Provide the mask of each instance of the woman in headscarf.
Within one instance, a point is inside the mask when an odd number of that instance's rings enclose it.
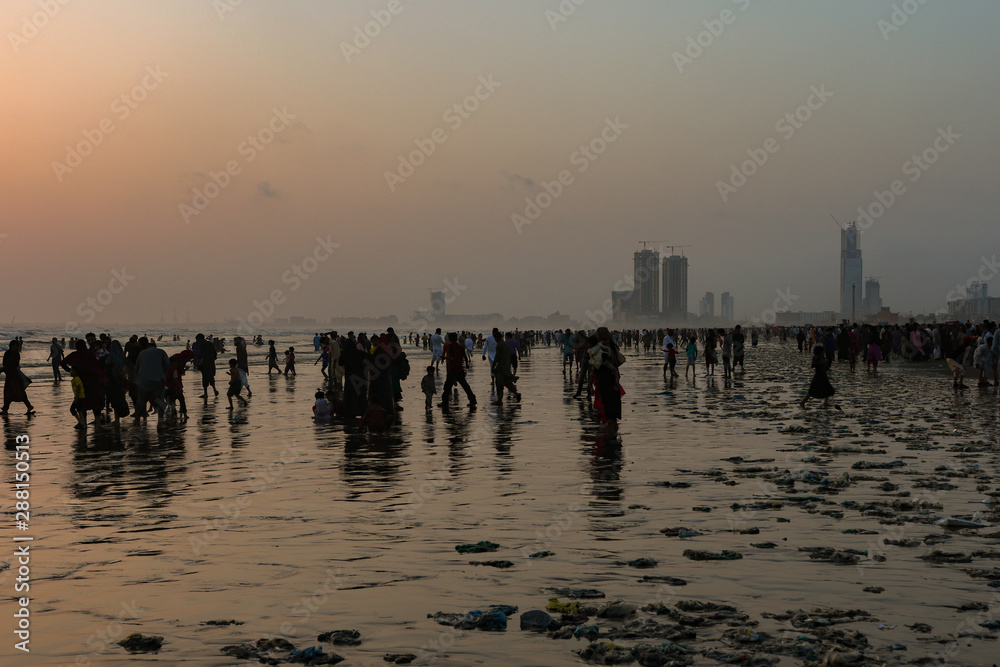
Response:
[[[119,425],[121,417],[127,417],[130,412],[126,396],[128,381],[126,373],[126,356],[121,343],[117,340],[112,340],[108,354],[105,360],[105,369],[107,377],[107,399],[114,413],[114,424]]]
[[[0,369],[6,375],[4,385],[3,395],[4,397],[2,410],[0,410],[0,414],[7,414],[11,402],[21,402],[25,404],[27,409],[26,414],[29,416],[34,414],[34,409],[26,394],[27,380],[20,368],[20,359],[21,341],[16,339],[11,342],[8,350],[3,354],[3,365]]]
[[[391,424],[395,415],[395,407],[391,367],[395,356],[391,344],[387,335],[383,334],[376,339],[372,338],[376,342],[369,369],[369,402],[378,404],[384,409],[387,421]]]
[[[95,423],[100,423],[100,411],[104,407],[107,378],[104,368],[95,355],[87,347],[86,341],[79,338],[76,342],[76,351],[66,356],[61,365],[67,371],[74,369],[83,382],[85,395],[84,404],[86,409],[94,411]]]

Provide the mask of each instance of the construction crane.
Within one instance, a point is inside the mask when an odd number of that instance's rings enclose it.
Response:
[[[643,245],[643,250],[647,250],[646,246],[650,244],[660,243],[661,244],[666,243],[666,240],[660,240],[656,241],[639,241],[639,243]],[[660,248],[670,248],[672,254],[674,254],[674,248],[687,248],[692,247],[687,245],[665,245]]]
[[[643,245],[643,250],[644,250],[648,249],[645,247],[649,244],[661,243],[665,243],[667,241],[663,240],[659,240],[655,241],[639,241],[639,243]]]

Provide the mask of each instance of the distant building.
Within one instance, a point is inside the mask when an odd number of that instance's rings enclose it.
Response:
[[[967,295],[967,299],[984,299],[988,298],[988,283],[979,281],[974,281],[968,286]]]
[[[837,314],[832,311],[788,311],[776,313],[776,324],[786,326],[797,325],[831,326],[837,323]]]
[[[658,316],[660,311],[660,256],[659,251],[645,249],[634,253],[634,294],[632,298],[632,314],[639,317],[647,317]]]
[[[862,315],[862,258],[860,246],[860,238],[856,223],[853,222],[840,232],[841,234],[840,283],[840,312],[842,317],[850,319]]]
[[[703,317],[715,317],[715,296],[713,292],[706,292],[699,303],[699,315]]]
[[[865,285],[863,303],[860,315],[864,315],[868,316],[878,314],[882,309],[882,300],[880,296],[880,284],[878,280],[873,278],[869,278],[865,280]]]
[[[730,322],[734,321],[734,300],[729,292],[723,292],[720,297],[720,304],[721,318],[726,322]]]
[[[611,295],[612,305],[612,318],[617,322],[627,322],[631,316],[632,301],[635,292],[632,289],[627,291],[612,291]]]
[[[977,322],[985,319],[996,320],[1000,319],[1000,297],[979,296],[981,297],[959,299],[948,303],[948,318],[952,320],[969,321]]]
[[[662,259],[663,306],[662,311],[669,324],[686,321],[688,309],[688,258],[677,255],[672,255]]]

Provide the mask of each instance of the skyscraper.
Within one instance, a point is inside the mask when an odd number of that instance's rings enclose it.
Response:
[[[662,259],[663,290],[663,313],[669,324],[686,321],[688,307],[688,258],[676,254]]]
[[[863,301],[863,315],[877,314],[882,309],[882,301],[880,295],[880,284],[878,280],[874,278],[869,278],[865,280],[865,291]]]
[[[715,296],[713,292],[706,292],[704,296],[699,303],[699,312],[700,316],[715,317]]]
[[[631,305],[633,315],[641,317],[658,316],[660,311],[660,256],[659,251],[644,249],[634,253],[634,292]]]
[[[859,233],[855,222],[851,222],[848,226],[841,231],[840,292],[840,313],[843,318],[856,318],[862,314],[862,262]]]
[[[734,300],[729,292],[723,292],[720,297],[720,302],[721,318],[726,322],[732,322],[734,319]]]

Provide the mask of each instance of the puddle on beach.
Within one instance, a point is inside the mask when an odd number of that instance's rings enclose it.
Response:
[[[831,375],[840,409],[795,404],[810,381],[809,357],[775,342],[747,350],[747,370],[728,385],[718,376],[663,383],[660,354],[629,354],[623,370],[623,420],[617,437],[608,437],[572,393],[577,385],[561,369],[558,348],[538,348],[518,369],[524,400],[500,410],[488,405],[488,369],[477,355],[469,379],[481,407],[425,414],[418,384],[428,353],[408,350],[414,371],[404,385],[402,424],[383,436],[367,436],[341,424],[315,425],[309,415],[320,376],[312,352],[301,354],[298,377],[266,376],[258,352],[252,351],[250,406],[228,414],[224,393],[219,399],[197,400],[200,375],[185,376],[190,420],[158,433],[153,425],[73,431],[70,384],[52,385],[37,358],[29,394],[40,414],[28,422],[16,403],[3,425],[4,506],[13,495],[14,438],[25,433],[31,437],[31,656],[0,646],[2,664],[72,665],[147,662],[202,665],[254,664],[222,653],[222,648],[281,636],[299,649],[316,646],[345,657],[343,665],[383,665],[385,654],[414,654],[415,664],[572,665],[584,655],[602,661],[643,643],[684,664],[800,664],[822,659],[833,645],[866,656],[829,664],[905,664],[942,655],[953,665],[987,665],[996,662],[1000,593],[1000,517],[984,500],[999,495],[996,389],[954,391],[945,369],[889,364],[877,377],[836,364]],[[580,599],[579,614],[556,638],[520,629],[520,616],[559,600],[550,616],[575,599],[553,589],[597,589],[605,598]],[[454,628],[427,617],[438,612],[488,611],[489,605],[513,605],[506,632]],[[116,643],[134,632],[164,637],[160,652],[131,655]],[[947,517],[971,519],[977,511],[992,528],[945,528],[932,522]],[[320,643],[320,633],[352,629],[360,632],[360,645]],[[0,557],[0,582],[11,597],[16,567],[11,549]],[[455,547],[484,541],[500,545],[494,552],[459,553]],[[730,606],[734,611],[703,609],[690,600]],[[571,629],[597,624],[595,636]]]

